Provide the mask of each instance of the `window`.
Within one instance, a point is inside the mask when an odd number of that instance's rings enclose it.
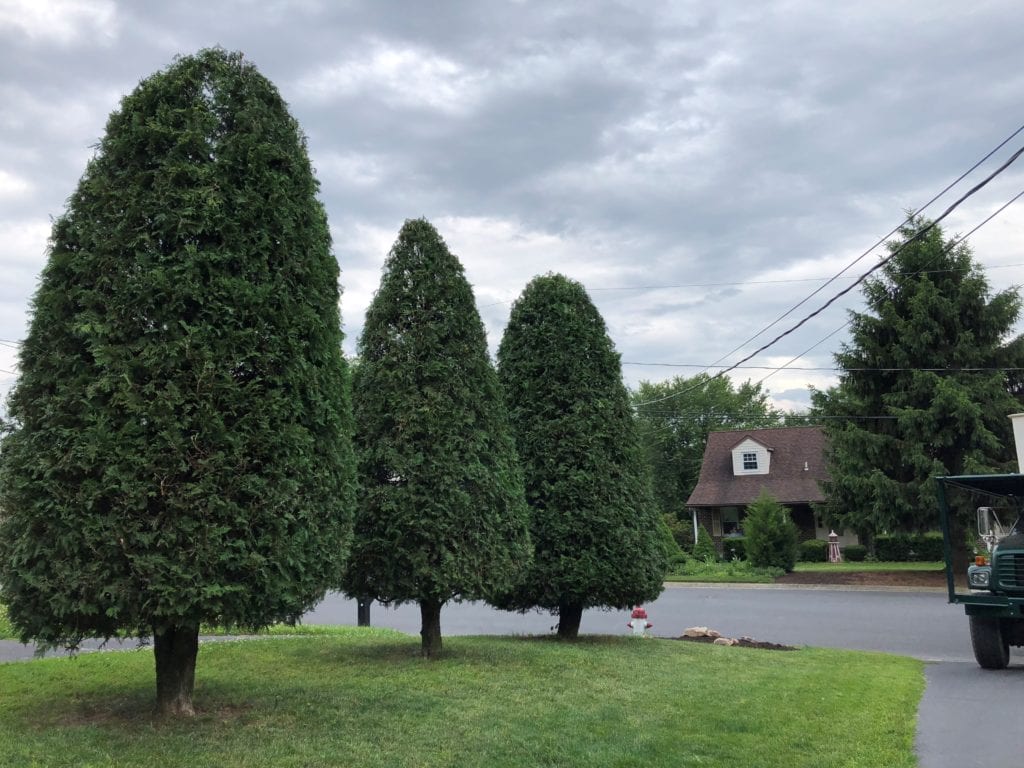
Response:
[[[753,452],[744,452],[742,455],[742,465],[744,470],[754,470],[758,469],[757,453]]]
[[[721,518],[722,534],[725,536],[742,536],[740,508],[736,507],[726,507],[721,509]]]

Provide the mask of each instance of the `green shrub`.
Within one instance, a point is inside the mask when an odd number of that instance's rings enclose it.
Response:
[[[693,557],[700,562],[704,562],[710,560],[714,561],[718,560],[718,553],[711,536],[702,524],[699,529],[698,539],[693,546]]]
[[[694,541],[692,524],[688,521],[680,520],[674,513],[664,513],[663,518],[673,537],[680,548],[688,552],[693,549]]]
[[[914,559],[918,561],[936,561],[943,560],[944,556],[943,547],[943,535],[939,532],[929,532],[918,536],[913,550],[918,554]]]
[[[798,548],[799,532],[788,511],[764,490],[761,494],[748,508],[745,520],[746,546],[749,562],[756,567],[778,567],[789,573],[793,570],[796,560]]]
[[[907,562],[914,561],[934,561],[943,559],[943,541],[941,533],[935,532],[909,534],[905,533],[885,534],[877,536],[875,540],[875,553],[879,561]]]
[[[857,544],[846,545],[842,550],[842,554],[844,559],[849,562],[864,562],[867,555],[867,549],[865,546]]]
[[[746,544],[745,537],[728,537],[723,539],[722,543],[723,551],[723,559],[727,561],[747,559],[746,552]]]
[[[665,552],[666,562],[670,564],[675,562],[678,556],[687,554],[680,547],[671,530],[668,524],[668,515],[664,515],[657,523],[660,539]]]
[[[827,560],[827,540],[812,539],[800,542],[798,554],[799,560],[803,562],[823,562]]]
[[[883,534],[875,537],[875,554],[879,561],[902,562],[909,561],[912,548],[911,535],[903,533]]]

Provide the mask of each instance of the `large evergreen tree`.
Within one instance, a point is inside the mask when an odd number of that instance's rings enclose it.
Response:
[[[191,714],[199,624],[209,622],[251,628],[297,619],[340,579],[351,527],[355,480],[338,302],[338,270],[302,134],[276,89],[239,55],[217,49],[184,58],[142,82],[110,117],[105,135],[62,216],[54,223],[49,257],[36,294],[0,456],[0,580],[12,621],[23,639],[74,648],[84,637],[154,636],[159,710],[168,714]]]
[[[785,415],[772,407],[767,394],[758,383],[745,382],[737,387],[726,377],[701,373],[691,377],[678,376],[663,382],[641,382],[631,396],[637,414],[640,438],[652,476],[655,498],[662,513],[677,518],[686,517],[686,503],[697,483],[709,432],[716,430],[783,426]]]
[[[581,285],[559,274],[534,278],[514,305],[499,350],[499,372],[523,467],[531,519],[530,530],[534,545],[534,560],[525,582],[497,602],[502,607],[525,610],[536,607],[558,612],[560,637],[576,638],[583,609],[596,606],[622,608],[653,599],[661,592],[666,563],[660,520],[648,484],[627,390],[622,381],[620,363],[599,312]]]
[[[434,657],[441,649],[440,609],[449,599],[484,599],[514,583],[530,554],[521,474],[508,421],[470,285],[459,262],[429,221],[406,221],[387,259],[380,287],[368,311],[359,346],[360,359],[353,389],[357,452],[361,485],[352,551],[345,588],[349,594],[372,597],[386,603],[418,602],[421,608],[423,653]]]
[[[1019,409],[1007,370],[1020,359],[1020,341],[1009,336],[1022,305],[1015,289],[993,295],[967,244],[946,241],[938,226],[917,237],[927,222],[917,218],[902,228],[899,239],[888,245],[896,255],[882,268],[880,276],[864,282],[867,312],[851,312],[850,340],[835,357],[842,370],[838,386],[814,395],[815,413],[823,418],[829,443],[828,461],[832,480],[826,484],[827,512],[832,521],[869,537],[881,531],[935,529],[938,524],[933,476],[1010,470],[1014,452],[1008,414]]]

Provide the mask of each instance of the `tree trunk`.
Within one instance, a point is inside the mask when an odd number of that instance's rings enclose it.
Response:
[[[370,612],[370,607],[372,602],[372,598],[362,597],[357,599],[357,626],[362,627],[368,627],[371,625]]]
[[[561,639],[572,640],[577,639],[582,616],[583,606],[579,603],[561,603],[559,609],[558,637]]]
[[[440,614],[442,603],[432,600],[420,600],[421,618],[421,637],[422,641],[421,648],[423,655],[428,658],[433,658],[440,654],[442,647],[442,641],[440,619]]]
[[[198,651],[198,626],[175,626],[160,631],[154,630],[154,650],[156,665],[157,691],[157,710],[159,715],[174,717],[194,717],[193,698],[196,659]]]

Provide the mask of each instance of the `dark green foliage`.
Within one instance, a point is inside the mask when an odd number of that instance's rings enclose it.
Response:
[[[667,522],[664,516],[660,516],[657,521],[658,533],[660,539],[664,550],[666,559],[670,561],[683,552],[679,544],[676,539],[672,529]]]
[[[826,562],[828,558],[827,552],[828,544],[827,540],[815,539],[800,541],[798,549],[798,559],[802,562]]]
[[[867,554],[867,549],[865,546],[857,544],[851,544],[843,547],[841,551],[845,561],[850,562],[861,562],[865,561]]]
[[[727,537],[722,539],[723,559],[727,561],[736,560],[742,560],[746,559],[746,542],[745,537]]]
[[[680,520],[675,514],[665,513],[662,517],[672,536],[678,546],[685,551],[691,551],[694,543],[693,530],[692,524],[689,520],[685,521]]]
[[[660,593],[667,562],[661,542],[663,526],[650,492],[627,391],[622,383],[620,363],[601,316],[581,285],[561,275],[545,275],[531,281],[513,307],[498,353],[500,376],[523,468],[535,550],[534,563],[524,584],[499,602],[502,607],[524,609],[535,607],[557,610],[564,605],[626,607],[653,599]]]
[[[522,478],[497,377],[488,357],[484,330],[462,267],[432,225],[424,220],[406,220],[385,264],[381,285],[370,307],[360,342],[353,397],[361,485],[352,554],[344,588],[351,594],[371,596],[386,602],[427,601],[440,604],[452,599],[482,599],[509,588],[520,576],[530,552]]]
[[[823,418],[830,448],[827,455],[831,477],[824,489],[828,499],[827,518],[837,526],[857,530],[865,540],[877,532],[929,530],[937,525],[934,476],[1016,470],[1008,414],[1021,409],[1010,390],[1015,384],[1001,368],[1020,364],[1022,340],[1007,341],[1022,308],[1018,291],[1010,289],[993,296],[967,245],[947,243],[938,227],[911,243],[883,268],[880,276],[864,283],[866,313],[851,313],[851,340],[835,358],[843,370],[836,388],[814,394],[815,409]],[[916,219],[901,230],[899,240],[888,246],[894,251],[924,226],[924,220]],[[953,521],[960,531],[967,519]]]
[[[340,579],[354,504],[354,465],[338,306],[338,270],[302,135],[276,89],[239,55],[208,49],[144,80],[110,117],[104,138],[52,233],[50,255],[33,303],[31,325],[20,355],[21,375],[9,401],[10,422],[0,456],[3,519],[0,525],[0,579],[12,620],[23,638],[73,647],[85,636],[138,635],[205,622],[253,627],[296,619]]]
[[[762,491],[758,498],[748,506],[744,524],[748,559],[753,566],[758,567],[774,566],[789,572],[793,570],[797,558],[799,535],[798,530],[787,509],[772,498],[766,491]]]
[[[709,431],[715,430],[782,426],[784,415],[773,409],[760,385],[747,382],[736,388],[728,378],[699,374],[690,378],[676,377],[668,381],[655,383],[642,382],[631,397],[636,409],[641,442],[652,476],[655,498],[662,512],[679,516],[682,522],[690,522],[685,506],[697,482]]]
[[[698,530],[698,537],[693,546],[692,553],[695,559],[702,561],[713,560],[717,561],[719,559],[717,550],[711,536],[705,527],[701,525]]]
[[[941,533],[931,532],[923,534],[907,534],[903,533],[879,535],[875,537],[874,542],[876,558],[881,561],[908,562],[935,561],[943,559],[943,541]]]

